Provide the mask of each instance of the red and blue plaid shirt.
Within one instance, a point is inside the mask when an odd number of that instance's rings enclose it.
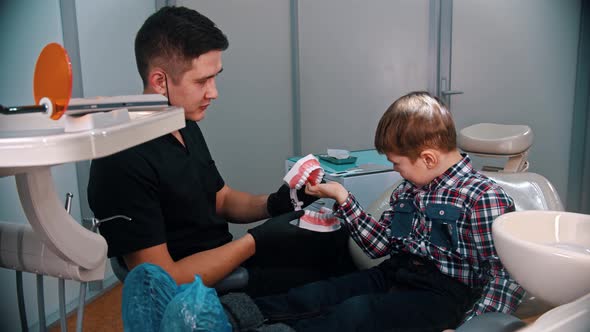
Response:
[[[501,263],[494,246],[492,236],[492,223],[499,215],[513,210],[513,201],[494,181],[474,170],[469,157],[464,154],[463,159],[425,186],[418,188],[408,181],[403,181],[393,192],[390,199],[390,208],[384,212],[378,221],[367,214],[351,193],[343,204],[335,208],[336,215],[343,219],[356,243],[371,257],[375,258],[399,252],[411,253],[431,260],[441,272],[452,277],[473,288],[482,288],[482,296],[466,314],[465,321],[477,315],[487,312],[498,312],[511,313],[516,309],[524,295],[524,289],[512,279]]]

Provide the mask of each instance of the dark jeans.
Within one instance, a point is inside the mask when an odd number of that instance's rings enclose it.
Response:
[[[325,233],[308,231],[299,241],[284,241],[290,243],[294,242],[298,245],[291,247],[278,247],[268,252],[258,252],[242,265],[248,270],[249,277],[248,286],[243,291],[252,297],[256,297],[283,293],[295,287],[316,281],[347,274],[356,270],[349,253],[348,247],[349,235],[344,227],[338,231]],[[290,236],[287,232],[284,236]]]
[[[328,280],[311,283],[291,290],[284,294],[259,298],[254,300],[270,323],[283,322],[288,324],[298,331],[440,331],[457,326],[473,301],[475,292],[463,284],[439,272],[433,264],[415,256],[407,255],[396,255],[376,267]]]

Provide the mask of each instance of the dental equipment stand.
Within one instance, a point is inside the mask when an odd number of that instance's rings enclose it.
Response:
[[[0,132],[0,177],[15,176],[19,197],[29,224],[23,224],[0,222],[0,267],[16,270],[22,277],[22,271],[38,274],[37,285],[41,284],[44,275],[65,279],[81,282],[80,297],[82,308],[86,290],[86,282],[104,279],[107,245],[103,237],[83,227],[70,216],[57,197],[50,168],[55,165],[99,158],[115,153],[179,129],[185,126],[183,109],[175,107],[151,107],[144,110],[136,109],[132,112],[121,111],[86,114],[69,120],[74,121],[84,121],[83,125],[78,126],[75,132],[65,132],[64,128],[33,130],[15,130]],[[24,331],[28,330],[23,300],[19,296],[19,307],[21,311],[21,325]],[[82,330],[82,315],[79,307],[77,330]],[[22,293],[22,281],[17,275],[17,290]],[[38,308],[42,308],[42,287],[37,289],[41,295]],[[4,115],[0,115],[0,121],[9,121]],[[66,311],[60,303],[60,311]],[[40,317],[39,324],[45,319]],[[62,329],[66,329],[63,320]]]
[[[26,313],[26,308],[24,299],[22,271],[16,270],[17,297],[21,329],[23,332],[28,331],[28,323]],[[46,329],[44,291],[43,274],[36,274],[37,301],[39,324],[38,322],[40,332],[46,331]],[[67,331],[65,301],[65,280],[62,278],[58,278],[58,292],[60,320],[60,327],[62,331]],[[71,200],[74,194],[67,193],[66,197],[65,208],[69,215],[71,209]],[[83,316],[83,312],[84,296],[80,296],[79,301],[79,306],[82,306],[82,318]],[[78,313],[78,323],[80,320],[80,310]],[[84,283],[81,283],[81,288]]]

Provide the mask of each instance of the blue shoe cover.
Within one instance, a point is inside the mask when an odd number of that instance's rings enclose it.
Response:
[[[206,287],[202,282],[200,277],[197,274],[193,283],[180,286],[177,294],[167,306],[159,331],[187,332],[190,331],[232,332],[232,328],[220,302],[216,292],[213,288]]]
[[[127,275],[123,288],[122,311],[124,330],[132,332],[139,331],[145,332],[150,331],[171,331],[175,332],[188,331],[208,331],[231,332],[232,328],[214,289],[206,287],[202,282],[200,277],[196,275],[194,283],[178,286],[172,277],[162,268],[153,264],[145,263],[136,267]]]
[[[176,294],[178,286],[172,277],[164,270],[160,267],[156,265],[146,263],[138,266],[129,272],[127,276],[123,287],[122,310],[123,323],[125,331],[159,331],[161,321],[167,306]]]

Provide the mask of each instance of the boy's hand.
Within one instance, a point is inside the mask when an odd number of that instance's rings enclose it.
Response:
[[[348,192],[340,183],[336,182],[329,182],[325,183],[321,183],[316,185],[307,184],[305,190],[306,193],[310,195],[322,198],[331,198],[335,200],[340,204],[344,203],[348,197]]]

